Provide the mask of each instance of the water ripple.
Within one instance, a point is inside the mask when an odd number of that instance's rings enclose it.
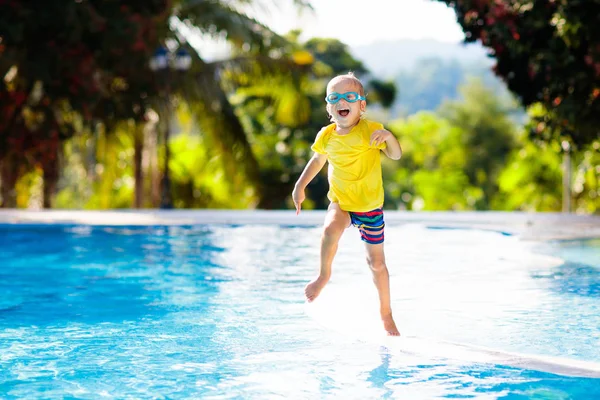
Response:
[[[320,227],[246,226],[132,227],[0,227],[0,394],[2,398],[235,398],[419,398],[453,397],[478,398],[557,396],[588,398],[600,396],[597,380],[565,377],[470,360],[453,360],[393,351],[385,346],[360,339],[359,330],[377,326],[377,301],[362,245],[354,229],[344,235],[333,268],[334,274],[322,298],[333,298],[328,327],[306,314],[302,294],[304,285],[317,271]],[[598,242],[557,242],[540,246],[522,242],[516,237],[490,231],[432,229],[409,225],[386,230],[386,256],[391,279],[394,312],[404,334],[497,348],[506,351],[566,357],[600,363],[600,311]]]

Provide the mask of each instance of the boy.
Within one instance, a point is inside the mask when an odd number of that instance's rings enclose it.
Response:
[[[392,133],[384,129],[382,124],[369,121],[361,118],[366,108],[363,86],[353,73],[334,77],[327,85],[326,109],[332,122],[318,133],[312,148],[314,154],[296,183],[292,196],[298,214],[305,199],[304,189],[328,161],[329,198],[331,202],[326,215],[321,243],[319,276],[309,283],[304,290],[309,303],[317,297],[330,278],[331,274],[331,266],[342,234],[351,224],[359,228],[362,240],[366,243],[367,259],[379,296],[381,317],[384,328],[388,335],[396,336],[400,335],[393,318],[390,301],[389,274],[386,266],[383,246],[384,236],[383,203],[384,197],[380,158],[380,150],[393,160],[401,159],[402,151],[399,143]]]

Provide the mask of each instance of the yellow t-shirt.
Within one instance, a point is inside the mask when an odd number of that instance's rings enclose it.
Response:
[[[327,155],[329,164],[328,171],[329,188],[328,197],[330,201],[337,202],[342,210],[358,212],[368,212],[383,206],[384,196],[380,155],[380,150],[386,148],[385,142],[377,146],[370,146],[370,137],[373,132],[383,128],[383,124],[361,119],[357,125],[347,134],[341,135],[335,131],[336,124],[331,124],[321,129],[317,135],[314,144],[310,147],[314,152]]]

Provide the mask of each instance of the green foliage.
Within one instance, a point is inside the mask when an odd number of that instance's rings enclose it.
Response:
[[[506,166],[498,178],[499,192],[494,201],[494,208],[504,210],[537,211],[544,212],[561,210],[562,176],[560,147],[547,144],[536,145],[523,138],[521,146],[511,154]]]
[[[133,142],[132,127],[127,124],[119,124],[113,134],[101,134],[98,141],[95,171],[98,175],[94,184],[94,189],[84,208],[91,209],[129,208],[132,206],[134,182],[133,171]]]
[[[21,93],[28,101],[28,105],[37,104],[53,109],[60,106],[61,101],[68,101],[69,108],[76,111],[89,120],[99,102],[128,94],[129,87],[141,77],[145,77],[144,83],[149,84],[147,62],[158,42],[157,25],[166,23],[165,3],[161,1],[136,2],[93,1],[77,2],[60,0],[51,2],[4,2],[0,7],[0,35],[2,42],[0,53],[6,52],[9,56],[5,68],[16,68],[17,73],[8,85],[0,87],[0,98],[8,100],[11,94]],[[19,118],[18,110],[7,111],[5,104],[1,104],[3,113],[10,112],[10,117]],[[38,7],[43,7],[44,12],[36,12]],[[105,110],[95,110],[103,116]],[[10,126],[6,126],[7,133],[11,132]],[[131,103],[130,114],[134,110]]]
[[[243,9],[254,2],[245,0],[235,1],[159,0],[141,1],[69,1],[62,0],[43,5],[44,13],[35,11],[41,3],[0,2],[0,76],[8,78],[0,79],[0,167],[4,159],[5,168],[0,168],[3,205],[14,206],[14,187],[19,175],[32,168],[42,168],[45,182],[44,205],[50,206],[49,197],[60,173],[57,161],[64,141],[74,135],[82,135],[84,130],[101,129],[111,135],[123,121],[142,123],[151,108],[165,120],[172,109],[172,94],[190,103],[205,134],[211,137],[213,146],[221,149],[221,160],[228,179],[239,187],[242,180],[258,185],[259,172],[245,133],[228,99],[231,81],[223,78],[253,70],[260,74],[267,67],[280,74],[300,68],[282,57],[289,42],[246,14]],[[198,32],[224,38],[232,45],[236,58],[224,62],[206,63],[198,53],[193,53],[194,65],[187,75],[151,72],[149,68],[150,57],[159,44],[192,48],[186,42],[190,35]],[[96,206],[106,207],[106,200],[101,200]],[[291,115],[282,108],[281,118]],[[296,4],[303,6],[306,2],[297,0]],[[18,164],[16,169],[6,164]]]
[[[261,179],[262,185],[258,207],[271,209],[286,208],[290,207],[289,198],[294,184],[311,155],[310,147],[316,134],[326,120],[325,106],[322,98],[324,97],[322,84],[315,84],[308,81],[301,85],[301,93],[286,86],[272,85],[272,82],[261,82],[239,90],[237,95],[238,109],[246,130],[250,135],[253,151],[260,163]],[[309,200],[318,208],[326,208],[327,177],[323,174],[316,178],[308,189]],[[285,98],[292,98],[291,104],[296,104],[299,108],[289,108],[290,115],[282,115],[279,111]],[[304,99],[299,104],[292,101],[298,98]],[[282,93],[288,89],[288,94]]]
[[[17,163],[20,167],[15,170],[3,169],[2,180],[3,206],[15,206],[12,187],[21,175],[35,169],[43,170],[44,188],[44,207],[49,207],[56,183],[60,174],[59,159],[63,141],[102,120],[107,124],[119,118],[142,118],[147,100],[142,96],[150,87],[147,60],[158,42],[157,25],[167,25],[166,2],[157,0],[145,2],[133,1],[72,1],[60,0],[48,3],[37,1],[27,2],[7,1],[0,4],[0,74],[4,79],[0,79],[0,163]]]
[[[386,208],[399,208],[413,210],[458,210],[473,209],[475,202],[482,197],[481,190],[470,185],[468,178],[464,171],[465,167],[464,154],[468,151],[461,142],[462,131],[443,118],[428,112],[420,112],[404,120],[393,121],[390,125],[390,129],[398,137],[403,149],[403,156],[398,164],[384,162],[384,183],[387,195]]]
[[[97,155],[95,146],[91,146],[96,138],[88,133],[84,133],[66,141],[63,148],[62,157],[62,172],[59,184],[58,193],[56,194],[54,207],[64,209],[85,209],[94,189],[94,183],[97,179],[97,175],[96,171],[100,172],[105,167],[101,164],[96,164]]]
[[[582,150],[575,159],[575,166],[573,186],[574,202],[574,211],[581,213],[598,213],[600,210],[600,140],[595,140],[589,145],[582,149]]]
[[[372,101],[380,104],[384,108],[390,108],[396,99],[397,88],[394,82],[387,82],[376,79],[373,79],[369,81],[367,88],[367,92],[369,97],[369,101]]]
[[[354,72],[358,76],[365,74],[367,70],[363,63],[352,56],[347,45],[336,39],[314,38],[307,41],[304,45],[305,49],[314,54],[315,58],[332,69],[329,75],[332,77],[339,74],[344,74],[350,71]]]
[[[389,127],[398,137],[405,153],[399,162],[383,161],[386,208],[420,210],[561,210],[562,139],[575,145],[572,152],[572,206],[576,212],[597,212],[600,208],[600,142],[597,135],[600,96],[599,75],[598,28],[592,10],[584,10],[583,2],[465,0],[453,4],[470,40],[479,39],[495,53],[498,73],[525,104],[537,104],[529,109],[531,122],[522,131],[514,122],[523,112],[508,100],[501,86],[483,66],[445,62],[435,59],[423,60],[413,71],[400,73],[392,83],[372,78],[363,64],[352,56],[344,43],[334,39],[312,39],[303,44],[298,42],[299,31],[281,37],[243,12],[252,1],[96,1],[68,2],[63,0],[44,7],[45,13],[31,12],[37,2],[0,1],[0,166],[3,206],[47,206],[46,195],[57,187],[56,206],[63,208],[131,208],[135,184],[134,133],[145,126],[152,109],[161,116],[161,126],[174,108],[178,110],[170,147],[172,155],[169,163],[175,207],[248,208],[291,208],[289,193],[311,154],[310,147],[318,130],[328,123],[324,102],[325,84],[333,75],[353,71],[366,82],[369,108],[378,103],[410,117],[391,123]],[[184,40],[191,30],[228,40],[233,50],[231,59],[208,63],[195,51],[192,69],[186,75],[173,74],[168,82],[148,69],[148,58],[160,41],[193,49]],[[145,135],[153,144],[144,151],[154,152],[153,166],[144,165],[143,207],[155,206],[157,166],[163,166],[163,146],[150,128]],[[308,187],[306,208],[324,208],[328,205],[325,170]],[[438,112],[413,113],[418,110],[437,110],[443,99],[456,99],[459,93],[463,98],[445,102]],[[481,76],[484,83],[466,81],[465,76]],[[400,101],[395,101],[397,85],[401,91]],[[585,3],[599,8],[600,0]]]
[[[134,186],[133,165],[133,138],[131,125],[123,123],[116,126],[114,133],[108,135],[101,131],[95,136],[86,136],[83,143],[77,139],[67,142],[64,159],[65,159],[64,172],[55,201],[55,208],[103,209],[130,208],[132,204]],[[85,154],[80,147],[89,141],[97,141],[92,154]],[[93,163],[87,158],[92,157]]]
[[[533,107],[529,110],[532,117],[530,124],[525,127],[516,147],[513,151],[506,166],[499,177],[499,193],[494,199],[494,208],[506,210],[545,211],[562,211],[562,181],[564,170],[564,152],[560,144],[555,141],[547,142],[533,139],[527,134],[539,124],[536,116],[543,115],[544,111],[542,107]],[[594,213],[600,211],[600,140],[596,140],[580,149],[570,153],[572,179],[571,188],[573,211],[580,213]]]
[[[174,198],[176,208],[213,208],[244,209],[251,206],[254,199],[253,185],[248,184],[237,186],[231,181],[224,179],[225,173],[219,155],[209,156],[206,145],[202,142],[202,138],[197,135],[181,134],[174,139],[171,146],[171,150],[174,156],[170,164]]]
[[[403,156],[399,163],[400,167],[396,172],[387,165],[384,169],[384,181],[388,195],[386,200],[390,208],[397,207],[416,210],[485,210],[491,208],[498,189],[496,181],[504,166],[509,153],[514,147],[514,124],[509,117],[510,108],[503,106],[500,100],[476,79],[460,89],[464,99],[445,103],[438,114],[420,112],[404,120],[392,122],[389,127],[399,139],[403,150]]]
[[[384,179],[387,207],[415,210],[482,210],[561,211],[562,205],[563,150],[557,142],[532,141],[527,133],[539,123],[533,117],[544,112],[540,107],[530,109],[531,123],[519,129],[520,135],[516,135],[516,127],[509,117],[511,110],[510,104],[505,105],[488,90],[476,82],[462,89],[464,100],[446,103],[439,114],[419,113],[406,119],[393,122],[390,127],[400,140],[404,154],[398,165],[384,162]],[[580,213],[592,213],[600,211],[600,194],[599,190],[600,174],[600,141],[596,140],[582,149],[571,153],[573,182],[571,186],[573,210]]]
[[[460,143],[455,143],[464,147],[464,168],[470,184],[483,190],[484,196],[477,205],[477,209],[488,209],[494,196],[498,189],[497,178],[511,151],[515,145],[515,126],[508,116],[515,106],[511,104],[502,104],[499,98],[478,80],[472,80],[460,90],[463,100],[448,102],[442,106],[440,112],[450,123],[461,131]]]
[[[496,73],[505,79],[509,89],[518,95],[525,107],[540,101],[551,113],[545,116],[551,137],[566,137],[580,148],[597,139],[600,122],[600,27],[596,16],[600,15],[600,0],[557,1],[553,0],[524,1],[506,0],[439,0],[453,7],[469,42],[479,40],[485,46],[490,48],[497,61],[495,68]]]
[[[475,187],[469,185],[467,176],[461,170],[441,169],[437,169],[433,171],[425,170],[419,170],[415,172],[412,178],[418,198],[422,199],[422,203],[416,202],[417,208],[425,210],[452,210],[456,211],[463,210],[472,209],[474,204],[481,196],[481,190]],[[412,207],[415,208],[415,202]]]

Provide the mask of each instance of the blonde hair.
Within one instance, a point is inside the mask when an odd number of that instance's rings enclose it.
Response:
[[[347,72],[349,73],[338,75],[331,79],[328,84],[327,87],[328,88],[332,85],[338,82],[346,80],[350,80],[351,81],[358,87],[359,91],[358,91],[361,96],[365,95],[364,91],[364,87],[361,81],[356,77],[352,71]]]

